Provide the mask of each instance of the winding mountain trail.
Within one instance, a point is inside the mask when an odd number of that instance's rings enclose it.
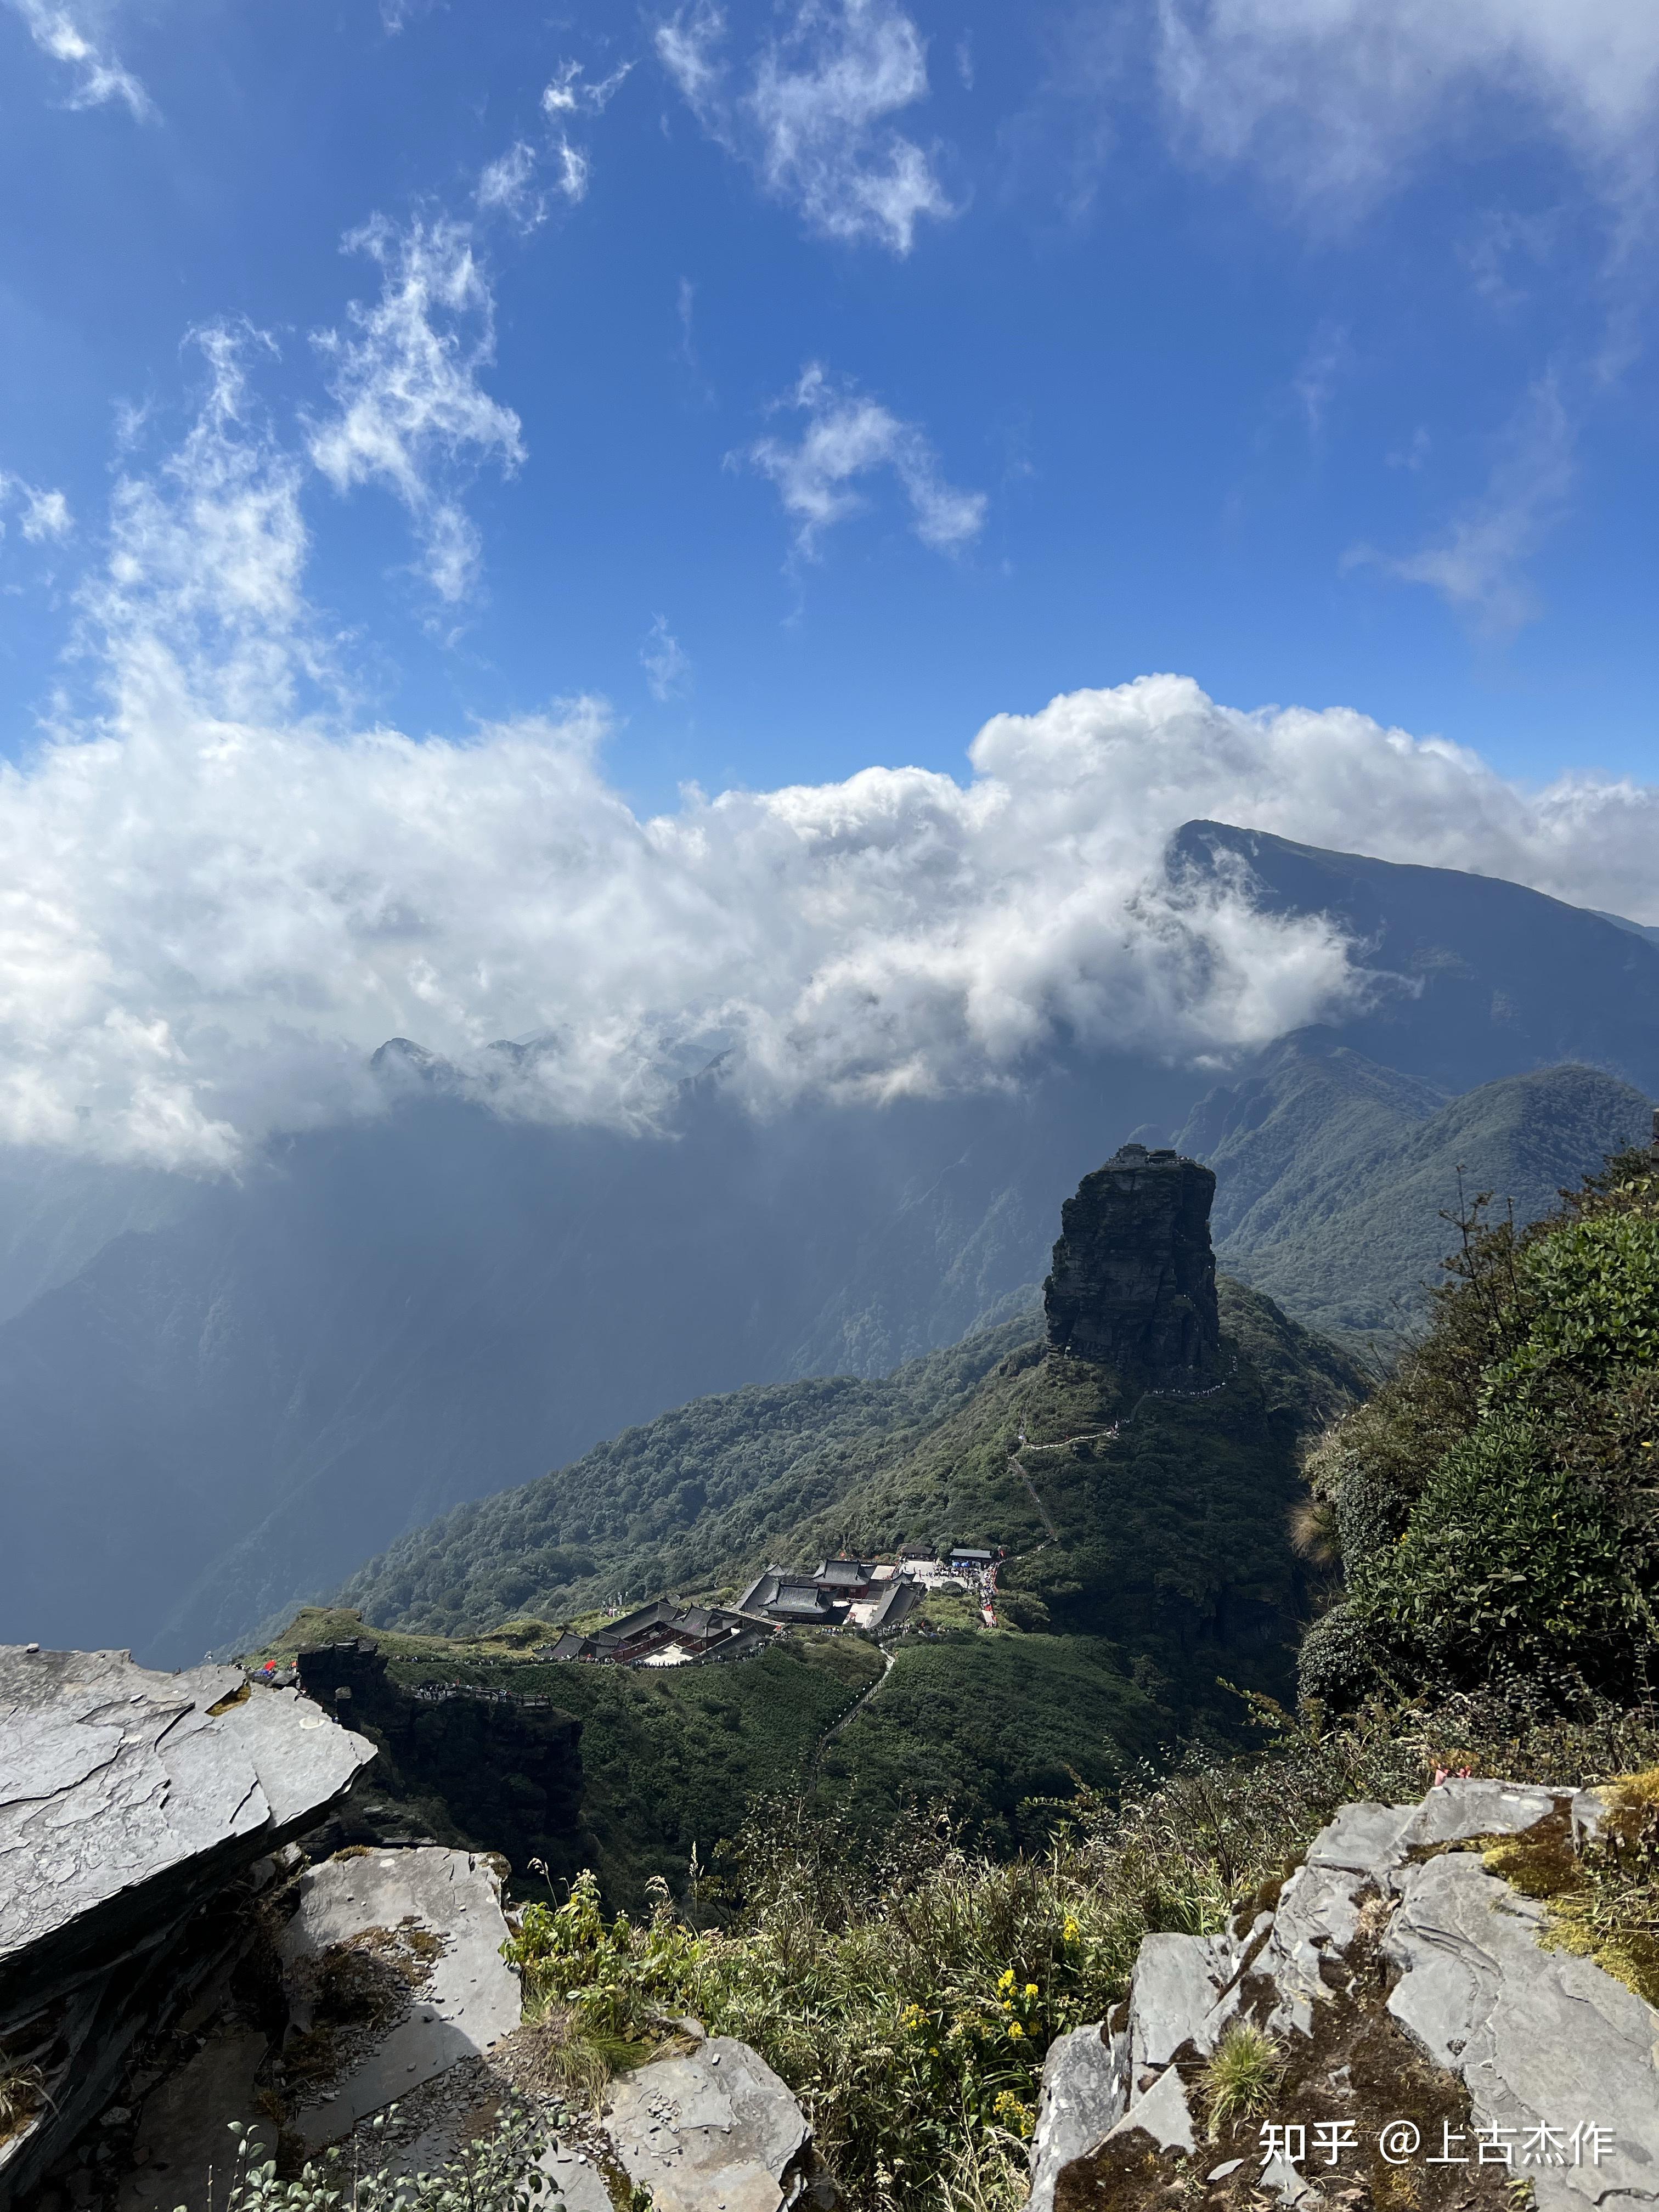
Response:
[[[836,1722],[833,1723],[820,1739],[814,1751],[809,1770],[809,1780],[816,1781],[822,1758],[830,1743],[866,1707],[884,1684],[896,1662],[896,1652],[883,1646],[880,1652],[883,1662],[882,1673]]]

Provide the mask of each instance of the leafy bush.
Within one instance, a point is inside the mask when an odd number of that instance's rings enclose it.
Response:
[[[460,2156],[437,2173],[394,2174],[380,2166],[366,2172],[350,2167],[337,2146],[325,2153],[321,2161],[308,2163],[297,2179],[278,2179],[276,2158],[263,2158],[255,2133],[234,2123],[234,2168],[223,2212],[526,2212],[550,2204],[559,2193],[538,2166],[547,2140],[545,2129],[526,2106],[509,2106],[493,2133],[468,2145]],[[394,2106],[371,2124],[372,2132],[382,2131],[397,2109]]]
[[[1349,1595],[1305,1640],[1299,1675],[1303,1694],[1340,1707],[1387,1683],[1397,1692],[1474,1686],[1504,1674],[1616,1697],[1643,1696],[1659,1646],[1659,1529],[1653,1471],[1659,1432],[1659,1173],[1646,1152],[1625,1155],[1525,1233],[1482,1224],[1480,1200],[1462,1218],[1463,1237],[1426,1335],[1370,1401],[1340,1422],[1310,1459],[1310,1482],[1334,1507]]]
[[[1024,2159],[1045,2052],[1054,2037],[1104,2015],[1126,1990],[1142,1936],[1149,1929],[1217,1933],[1244,1902],[1267,1903],[1322,1825],[1351,1798],[1414,1798],[1443,1765],[1559,1783],[1601,1781],[1659,1758],[1659,1717],[1595,1705],[1540,1724],[1519,1694],[1503,1693],[1429,1710],[1370,1708],[1334,1729],[1257,1706],[1274,1740],[1261,1756],[1218,1764],[1194,1752],[1161,1782],[1139,1775],[1116,1802],[1089,1794],[1065,1807],[1066,1824],[1044,1854],[999,1861],[964,1850],[945,1823],[912,1813],[872,1847],[823,1803],[784,1799],[763,1809],[679,1913],[659,1885],[648,1915],[606,1917],[592,1875],[579,1876],[564,1904],[527,1909],[510,1948],[534,2008],[569,2007],[596,2036],[647,2041],[683,2014],[754,2045],[802,2100],[827,2160],[852,2201],[872,2212],[1006,2212],[1022,2201]]]

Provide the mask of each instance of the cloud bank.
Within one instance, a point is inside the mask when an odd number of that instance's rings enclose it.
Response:
[[[724,1046],[755,1109],[804,1094],[861,1101],[1019,1078],[1065,1040],[1215,1060],[1338,1008],[1356,986],[1349,951],[1321,921],[1274,921],[1221,883],[1198,892],[1164,876],[1167,836],[1197,815],[1391,858],[1486,870],[1581,902],[1659,921],[1652,875],[1659,789],[1572,777],[1536,793],[1505,783],[1474,755],[1340,708],[1237,710],[1171,674],[1060,696],[1031,714],[994,715],[972,739],[963,775],[874,765],[837,784],[685,795],[673,812],[641,818],[606,779],[605,706],[591,701],[452,738],[354,724],[333,640],[306,596],[308,488],[383,483],[406,505],[442,591],[447,509],[470,531],[454,482],[479,457],[516,458],[518,423],[477,382],[489,300],[459,232],[373,234],[384,289],[328,349],[334,407],[288,445],[260,417],[248,371],[270,341],[228,326],[197,334],[210,374],[200,414],[173,453],[118,479],[99,566],[80,589],[82,644],[103,672],[102,708],[0,771],[0,1139],[204,1173],[231,1171],[270,1133],[380,1108],[366,1057],[389,1036],[410,1036],[469,1071],[518,1071],[492,1094],[510,1114],[648,1125],[686,1068]],[[665,622],[646,641],[646,670],[667,690],[687,673]],[[928,479],[916,526],[963,496]],[[850,477],[820,451],[822,495],[834,505]],[[840,421],[830,396],[788,468]],[[905,474],[889,424],[865,457]],[[538,1040],[518,1062],[489,1049],[499,1038]]]

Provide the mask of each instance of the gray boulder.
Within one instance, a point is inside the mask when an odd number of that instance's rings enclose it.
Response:
[[[810,2178],[810,2130],[799,2106],[787,2087],[752,2048],[730,2038],[712,2038],[683,2056],[658,2060],[617,2078],[611,2085],[603,2124],[617,2157],[635,2188],[648,2188],[658,2212],[781,2212],[805,2192]]]
[[[501,1879],[487,1861],[461,1850],[423,1847],[349,1852],[307,1869],[300,1880],[300,1901],[278,1940],[293,2044],[337,2051],[337,2064],[309,2068],[305,2089],[291,2093],[289,2125],[308,2151],[342,2139],[361,2121],[465,2061],[479,2057],[521,2024],[520,1980],[501,1954],[510,1933],[501,1908]],[[349,1976],[355,2013],[369,2013],[371,2028],[353,2035],[349,2018],[337,2034],[329,1998]]]
[[[261,1863],[339,1805],[374,1749],[291,1691],[250,1686],[235,1667],[205,1667],[171,1675],[136,1667],[126,1652],[51,1652],[0,1646],[0,2043],[15,2062],[40,2065],[45,2089],[36,2112],[0,2146],[0,2212],[61,2158],[112,2096],[133,2045],[188,2004],[222,1967],[241,1934],[216,1906],[232,1888],[258,1887]]]
[[[1163,2149],[1192,2155],[1196,2148],[1186,2074],[1214,2050],[1232,2019],[1249,2020],[1279,2037],[1299,2075],[1338,2087],[1346,2069],[1320,2057],[1322,2039],[1340,2008],[1377,2008],[1467,2100],[1468,2157],[1499,2159],[1506,2144],[1516,2178],[1530,2181],[1540,2212],[1586,2212],[1590,2204],[1629,2212],[1659,2203],[1659,2014],[1589,1960],[1545,1945],[1545,1909],[1487,1871],[1479,1854],[1455,1847],[1480,1836],[1522,1834],[1549,1820],[1581,1841],[1597,1833],[1607,1808],[1601,1792],[1566,1793],[1476,1778],[1438,1784],[1418,1805],[1342,1807],[1284,1885],[1273,1912],[1224,1936],[1148,1936],[1137,1961],[1121,2035],[1087,2027],[1058,2041],[1049,2053],[1031,2155],[1034,2212],[1049,2212],[1060,2175],[1139,2130]],[[1249,2164],[1254,2185],[1287,2204],[1317,2201],[1318,2188],[1281,2153]],[[1397,1977],[1386,1998],[1374,1971],[1358,1972],[1376,1948]]]
[[[1401,1900],[1384,1939],[1384,1953],[1402,1972],[1387,2007],[1438,2063],[1458,2074],[1468,2087],[1476,2129],[1503,2130],[1516,2156],[1542,2126],[1567,2137],[1583,2123],[1607,2129],[1612,2148],[1599,2163],[1586,2158],[1581,2139],[1577,2163],[1528,2167],[1540,2212],[1577,2212],[1613,2197],[1623,2207],[1659,2202],[1659,2014],[1587,1959],[1540,1947],[1544,1908],[1486,1871],[1474,1856],[1449,1854],[1408,1867],[1400,1881]]]
[[[1103,2024],[1084,2027],[1054,2040],[1046,2056],[1030,2154],[1032,2183],[1028,2212],[1052,2212],[1054,2185],[1060,2168],[1097,2145],[1127,2107],[1128,2098],[1127,2034],[1112,2037]]]

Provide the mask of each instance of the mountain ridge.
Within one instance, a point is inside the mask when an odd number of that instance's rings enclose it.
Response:
[[[129,1180],[71,1176],[33,1212],[25,1171],[0,1180],[0,1244],[15,1254],[20,1308],[0,1323],[0,1464],[15,1504],[0,1607],[18,1636],[66,1644],[119,1641],[169,1662],[237,1639],[254,1620],[323,1590],[394,1537],[463,1500],[523,1483],[630,1425],[705,1393],[816,1373],[881,1376],[1021,1305],[1042,1275],[1057,1204],[1124,1128],[1180,1129],[1215,1074],[1070,1043],[1033,1068],[1024,1087],[854,1108],[805,1101],[757,1121],[714,1075],[683,1085],[670,1128],[656,1138],[509,1121],[478,1103],[410,1082],[377,1123],[289,1138],[250,1166],[240,1183],[143,1193]],[[1511,885],[1335,854],[1212,823],[1179,833],[1175,866],[1243,872],[1273,911],[1328,913],[1391,975],[1387,1005],[1329,1026],[1331,1042],[1449,1090],[1575,1055],[1656,1087],[1659,950],[1632,932]]]

